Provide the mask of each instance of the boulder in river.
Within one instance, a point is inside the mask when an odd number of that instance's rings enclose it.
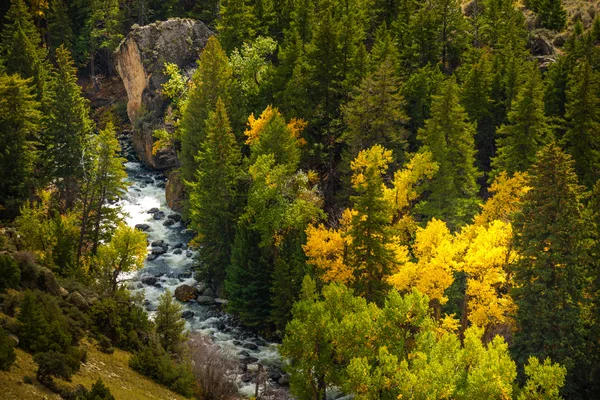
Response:
[[[168,219],[163,222],[163,226],[169,227],[175,225],[176,222],[175,221],[171,219]]]
[[[198,296],[198,291],[195,287],[185,284],[184,284],[177,287],[174,294],[176,299],[180,301],[185,302],[193,300],[197,298]]]
[[[182,312],[181,317],[184,319],[188,320],[194,317],[194,312],[189,310],[186,310]]]
[[[136,224],[134,228],[144,232],[149,230],[150,226],[147,224]]]
[[[255,351],[258,350],[258,346],[256,344],[247,342],[249,343],[243,343],[242,347],[246,349]]]
[[[160,220],[164,218],[165,217],[165,213],[161,211],[160,211],[153,214],[153,219],[156,220]]]
[[[147,211],[147,213],[152,214],[156,213],[160,211],[159,208],[154,207]]]
[[[157,282],[157,278],[156,277],[151,275],[149,275],[142,277],[141,280],[142,283],[148,285],[153,285]]]
[[[154,255],[158,256],[166,253],[168,249],[164,244],[163,246],[159,247],[153,247],[151,253]]]
[[[199,296],[197,299],[197,303],[200,305],[214,305],[215,303],[215,301],[213,297],[205,296]]]
[[[173,214],[168,215],[168,218],[177,222],[179,222],[181,219],[181,215],[175,213]]]
[[[173,254],[177,255],[181,255],[183,251],[182,249],[178,248],[176,249],[174,249]]]
[[[215,297],[215,294],[212,288],[211,287],[207,287],[203,292],[202,295],[204,296]]]
[[[164,244],[164,240],[156,240],[151,243],[151,247],[162,247]]]

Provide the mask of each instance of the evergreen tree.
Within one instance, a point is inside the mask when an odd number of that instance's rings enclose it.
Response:
[[[586,333],[582,319],[585,256],[584,239],[585,232],[582,215],[583,210],[581,202],[583,191],[574,172],[572,159],[554,143],[550,143],[538,153],[536,163],[532,166],[529,185],[531,189],[525,196],[523,209],[515,223],[515,247],[520,255],[514,266],[514,287],[512,296],[518,307],[516,317],[518,328],[514,338],[513,351],[518,363],[523,366],[528,357],[535,356],[541,359],[548,357],[566,367],[568,371],[567,390],[573,395],[580,389],[577,384],[577,380],[585,380],[586,363],[585,343]]]
[[[105,58],[105,64],[107,68],[107,73],[110,75],[112,71],[111,57],[112,53],[117,47],[123,38],[121,31],[121,16],[118,0],[90,0],[90,12],[88,21],[86,22],[87,28],[85,33],[89,33],[89,38],[87,38],[90,72],[94,85],[96,85],[95,77],[96,71],[96,58],[97,52],[102,51]]]
[[[43,100],[45,92],[50,68],[46,60],[47,53],[45,48],[42,45],[42,41],[39,33],[34,24],[33,19],[26,4],[23,0],[12,0],[11,5],[5,17],[6,21],[4,24],[0,37],[0,61],[5,68],[5,72],[9,74],[18,73],[23,78],[33,78],[34,83],[39,100]]]
[[[408,117],[403,113],[404,99],[398,91],[399,83],[395,75],[390,59],[385,59],[378,68],[375,73],[365,78],[352,98],[342,109],[345,121],[348,128],[340,139],[348,146],[347,162],[355,158],[361,150],[365,150],[377,144],[392,150],[398,162],[403,160],[403,155],[407,135],[404,126],[407,122]]]
[[[176,354],[181,351],[181,347],[186,337],[185,330],[185,320],[181,318],[182,307],[173,297],[171,292],[168,289],[160,296],[155,319],[156,331],[160,343],[166,352],[170,354]]]
[[[49,96],[48,114],[46,120],[46,130],[44,140],[47,150],[48,174],[57,186],[59,190],[59,199],[62,209],[70,209],[74,205],[79,189],[79,183],[84,174],[85,160],[88,155],[84,154],[86,143],[93,131],[93,123],[89,116],[88,101],[81,95],[81,89],[77,84],[76,70],[69,52],[62,46],[56,50],[57,69],[53,73]]]
[[[575,162],[575,169],[582,183],[590,189],[600,177],[600,99],[598,94],[600,89],[598,77],[588,62],[584,60],[576,69],[569,83],[567,93],[566,118],[568,123],[568,127],[563,139],[566,150],[573,158]]]
[[[37,153],[35,145],[39,137],[41,117],[39,110],[40,105],[36,98],[30,85],[31,79],[25,80],[16,75],[0,75],[0,141],[1,145],[0,150],[0,196],[0,217],[16,215],[23,201],[33,193],[34,173],[34,168],[37,157]]]
[[[539,5],[536,11],[540,19],[540,23],[541,27],[557,31],[561,31],[564,27],[566,23],[567,16],[562,4],[562,0],[539,0]]]
[[[251,3],[256,3],[245,0],[223,0],[220,5],[220,18],[217,27],[219,34],[219,39],[224,49],[229,53],[236,48],[241,48],[243,42],[253,40],[256,34],[257,23],[263,23],[263,20],[256,20],[254,14],[255,10]],[[259,12],[264,11],[268,11],[263,8],[259,8]]]
[[[530,71],[525,82],[520,88],[508,114],[508,123],[500,127],[498,131],[499,138],[497,142],[498,152],[492,163],[494,168],[494,177],[502,171],[510,173],[526,171],[535,161],[536,154],[546,139],[549,132],[544,111],[542,78],[537,65],[530,66]]]
[[[70,19],[68,15],[68,8],[64,0],[50,0],[49,4],[48,23],[48,44],[51,49],[55,49],[63,45],[68,49],[72,49],[74,37]]]
[[[429,193],[426,200],[418,205],[417,212],[423,214],[427,219],[436,218],[447,222],[450,227],[455,229],[469,221],[477,211],[478,205],[478,187],[476,180],[479,176],[479,172],[474,165],[475,159],[474,136],[476,128],[469,122],[464,108],[459,104],[458,95],[458,88],[454,78],[449,78],[442,86],[440,95],[434,96],[431,108],[431,118],[425,122],[425,127],[419,130],[418,138],[423,144],[422,151],[431,151],[433,161],[439,165],[439,171],[427,185]]]
[[[16,355],[14,351],[14,341],[2,327],[0,327],[0,370],[9,370],[12,365],[16,359]]]
[[[559,57],[556,62],[551,64],[545,78],[545,90],[544,94],[545,114],[550,117],[559,118],[563,118],[566,110],[567,96],[567,87],[571,71],[571,67],[567,57]]]
[[[202,277],[206,280],[211,280],[215,286],[219,286],[223,283],[226,273],[226,267],[230,261],[231,249],[235,235],[235,227],[241,208],[240,188],[241,168],[241,153],[231,128],[224,104],[219,97],[214,112],[209,112],[209,116],[206,122],[206,138],[196,159],[198,166],[196,177],[197,181],[190,188],[190,215],[192,226],[198,234],[197,240],[202,249],[200,256]]]
[[[92,157],[86,168],[82,183],[81,196],[82,211],[78,250],[78,259],[81,259],[85,245],[89,245],[91,254],[95,255],[101,240],[106,241],[110,239],[120,219],[120,207],[116,207],[112,204],[123,195],[127,187],[125,180],[126,176],[124,165],[125,159],[119,156],[120,147],[112,121],[108,122],[105,128],[95,137],[91,138],[87,151]]]
[[[227,270],[227,278],[225,284],[225,288],[229,301],[227,307],[228,311],[235,315],[239,316],[243,323],[250,327],[264,327],[269,318],[271,307],[270,291],[273,268],[264,256],[260,247],[261,236],[246,223],[242,223],[238,225],[231,256],[231,263]]]
[[[393,242],[392,233],[389,228],[391,211],[388,203],[384,197],[384,188],[383,177],[392,159],[392,152],[379,145],[375,145],[369,149],[361,151],[352,163],[353,176],[352,183],[354,194],[350,199],[353,207],[351,228],[348,233],[352,238],[350,248],[350,263],[354,268],[357,290],[369,300],[381,303],[389,287],[387,281],[394,268],[395,258],[390,246]]]
[[[476,123],[477,130],[475,138],[475,143],[478,150],[477,157],[477,163],[479,168],[486,172],[490,172],[490,161],[495,152],[494,138],[496,129],[493,117],[493,106],[491,96],[491,92],[492,76],[490,55],[486,52],[481,52],[476,62],[471,65],[465,78],[461,88],[461,103],[464,107],[471,121]]]
[[[101,378],[98,378],[96,382],[95,382],[86,398],[90,400],[115,400],[114,396],[110,393],[109,389],[105,386]]]
[[[21,271],[18,265],[12,256],[4,254],[0,256],[0,293],[7,289],[16,289],[20,282],[21,275]]]
[[[16,319],[21,323],[19,331],[19,345],[24,349],[30,351],[35,351],[46,350],[49,343],[46,334],[48,325],[36,296],[32,291],[27,290],[19,307],[19,312]]]
[[[222,100],[228,111],[231,104],[231,94],[230,89],[232,73],[228,58],[216,37],[212,36],[208,41],[200,56],[197,69],[192,78],[194,89],[190,92],[180,125],[181,131],[181,152],[180,156],[182,177],[186,182],[195,182],[198,166],[195,159],[206,136],[206,121],[209,115],[209,111],[214,111],[218,97]]]

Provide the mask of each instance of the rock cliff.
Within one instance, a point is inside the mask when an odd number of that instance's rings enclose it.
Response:
[[[133,142],[134,149],[148,167],[159,169],[167,169],[175,166],[174,150],[166,150],[152,156],[153,132],[163,120],[167,105],[160,93],[161,86],[166,80],[163,70],[165,62],[175,63],[184,70],[193,68],[208,39],[213,33],[200,21],[176,18],[153,23],[142,27],[135,25],[115,52],[116,67],[125,87],[128,98],[128,116],[134,127]]]

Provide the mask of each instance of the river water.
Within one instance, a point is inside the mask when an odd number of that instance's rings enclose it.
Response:
[[[127,194],[121,201],[127,224],[131,226],[145,223],[149,227],[147,231],[149,256],[143,269],[126,277],[131,279],[130,288],[133,293],[144,293],[145,305],[152,319],[160,297],[168,287],[172,294],[179,285],[188,284],[193,286],[198,284],[193,277],[194,251],[188,249],[187,244],[192,237],[191,233],[180,221],[176,221],[176,213],[167,206],[164,189],[166,180],[163,174],[145,169],[141,162],[129,161],[125,165],[130,185]],[[240,326],[235,319],[223,312],[218,305],[201,305],[194,301],[182,303],[186,321],[186,327],[189,331],[201,333],[208,336],[230,356],[246,362],[258,362],[273,371],[280,371],[281,360],[277,344],[268,342]],[[240,393],[248,396],[254,394],[255,383],[242,381],[250,378],[238,372],[236,380]],[[167,252],[155,258],[151,253],[153,249],[152,242],[163,240]],[[275,384],[277,372],[272,375],[271,385]],[[165,214],[148,213],[156,209]]]

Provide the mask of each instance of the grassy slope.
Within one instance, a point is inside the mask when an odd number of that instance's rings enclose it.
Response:
[[[87,348],[87,363],[82,365],[80,371],[72,377],[71,385],[81,384],[88,388],[100,377],[116,399],[120,400],[159,399],[169,400],[174,399],[185,399],[181,396],[176,394],[135,372],[128,367],[128,362],[131,354],[117,349],[112,355],[103,354],[94,346],[84,341],[82,345]],[[31,385],[23,383],[23,376],[28,375],[35,378],[36,365],[31,355],[16,348],[17,359],[9,371],[0,371],[0,398],[7,400],[18,400],[61,399],[58,395],[54,394],[37,384]]]

